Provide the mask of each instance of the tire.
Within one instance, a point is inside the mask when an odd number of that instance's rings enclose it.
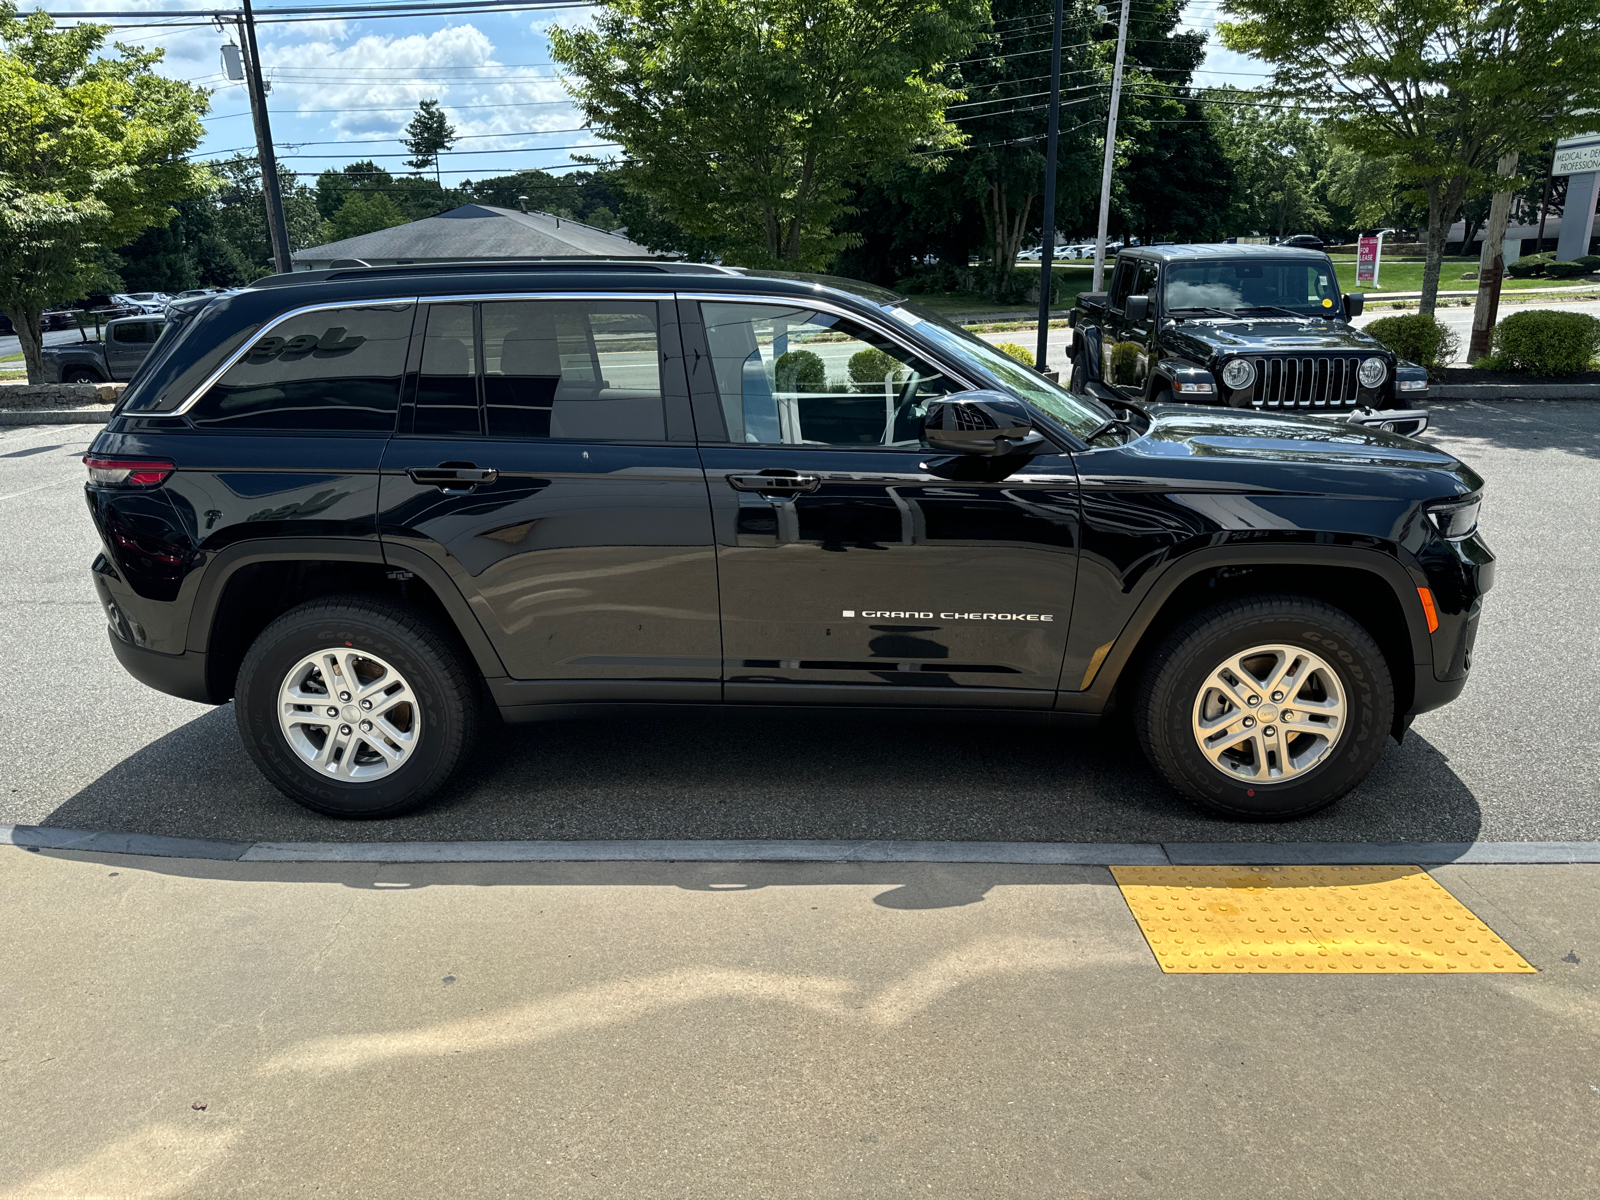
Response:
[[[1393,684],[1388,666],[1372,637],[1349,614],[1311,597],[1282,594],[1239,599],[1198,614],[1171,633],[1147,665],[1135,708],[1136,731],[1149,762],[1170,785],[1204,809],[1238,820],[1265,821],[1292,819],[1329,805],[1361,782],[1375,765],[1393,722]],[[1291,681],[1281,703],[1274,704],[1268,680],[1285,668]],[[1203,735],[1214,747],[1209,755],[1200,745]],[[1298,712],[1288,706],[1297,701],[1307,707]],[[1277,714],[1286,708],[1288,725]]]
[[[1159,390],[1155,395],[1150,398],[1148,402],[1153,405],[1168,405],[1174,403],[1174,394],[1169,386]]]
[[[368,597],[342,596],[312,601],[290,610],[262,631],[243,658],[236,685],[236,720],[247,750],[267,779],[297,803],[325,815],[346,818],[384,818],[418,807],[442,787],[471,749],[479,719],[476,679],[445,632],[415,609]],[[358,680],[349,697],[327,694],[328,663]],[[293,704],[321,692],[332,704]]]
[[[70,384],[95,383],[104,382],[98,372],[91,368],[83,367],[73,367],[66,370],[63,374],[63,382]]]

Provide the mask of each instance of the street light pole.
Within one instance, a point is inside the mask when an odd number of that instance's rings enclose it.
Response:
[[[275,268],[279,274],[291,271],[290,248],[261,70],[251,0],[243,0],[243,14],[240,23],[245,52],[244,68],[255,130],[268,223]]]
[[[1104,265],[1108,226],[1111,180],[1117,121],[1128,28],[1129,0],[1122,0],[1119,21],[1119,28],[1105,142],[1097,242],[1091,290],[1097,292],[1103,289]]]
[[[1039,313],[1037,336],[1036,368],[1042,372],[1046,371],[1055,226],[1055,204],[1062,40],[1064,0],[1055,0],[1046,163],[1043,199]]]

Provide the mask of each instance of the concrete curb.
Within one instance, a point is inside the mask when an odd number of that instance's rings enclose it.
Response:
[[[0,410],[0,427],[8,427],[38,425],[105,425],[109,419],[112,409],[109,405],[103,410]]]
[[[52,850],[261,863],[692,862],[793,862],[960,863],[1023,865],[1167,865],[1548,864],[1600,863],[1600,842],[1485,842],[1097,843],[802,840],[671,840],[424,842],[233,842],[33,826],[0,825],[0,843],[32,851]]]
[[[1526,399],[1600,399],[1600,383],[1560,384],[1448,384],[1430,385],[1426,399],[1452,401]]]

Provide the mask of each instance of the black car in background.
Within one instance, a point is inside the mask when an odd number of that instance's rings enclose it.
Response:
[[[1297,248],[1319,251],[1326,249],[1326,243],[1314,234],[1298,234],[1283,239],[1277,244],[1284,247]]]
[[[1196,403],[1262,411],[1291,411],[1350,419],[1410,434],[1426,428],[1427,411],[1412,407],[1427,397],[1427,370],[1406,362],[1349,322],[1362,311],[1363,296],[1341,293],[1332,263],[1324,253],[1265,245],[1163,245],[1128,250],[1119,256],[1108,292],[1082,292],[1071,316],[1073,328],[1072,388],[1115,402]]]
[[[1112,406],[1064,388],[898,295],[848,281],[697,265],[564,261],[322,270],[268,278],[230,295],[173,302],[165,331],[88,455],[87,504],[102,545],[91,571],[116,655],[134,677],[175,696],[234,707],[242,739],[268,779],[303,805],[338,816],[386,816],[422,802],[463,763],[485,719],[607,721],[624,738],[628,711],[787,707],[1082,727],[1129,712],[1151,764],[1175,789],[1214,811],[1246,819],[1288,818],[1332,802],[1368,774],[1388,737],[1461,693],[1495,560],[1476,531],[1483,480],[1448,454],[1395,435],[1289,413],[1226,408]]]

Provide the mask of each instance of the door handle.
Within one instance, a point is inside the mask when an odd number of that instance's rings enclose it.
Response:
[[[445,491],[460,491],[469,490],[478,484],[494,482],[498,476],[497,469],[471,466],[442,465],[430,468],[410,468],[406,472],[413,482],[423,485],[434,485]]]
[[[749,474],[734,473],[726,476],[728,482],[735,490],[782,494],[794,494],[815,491],[820,483],[820,478],[814,475],[757,473]]]

